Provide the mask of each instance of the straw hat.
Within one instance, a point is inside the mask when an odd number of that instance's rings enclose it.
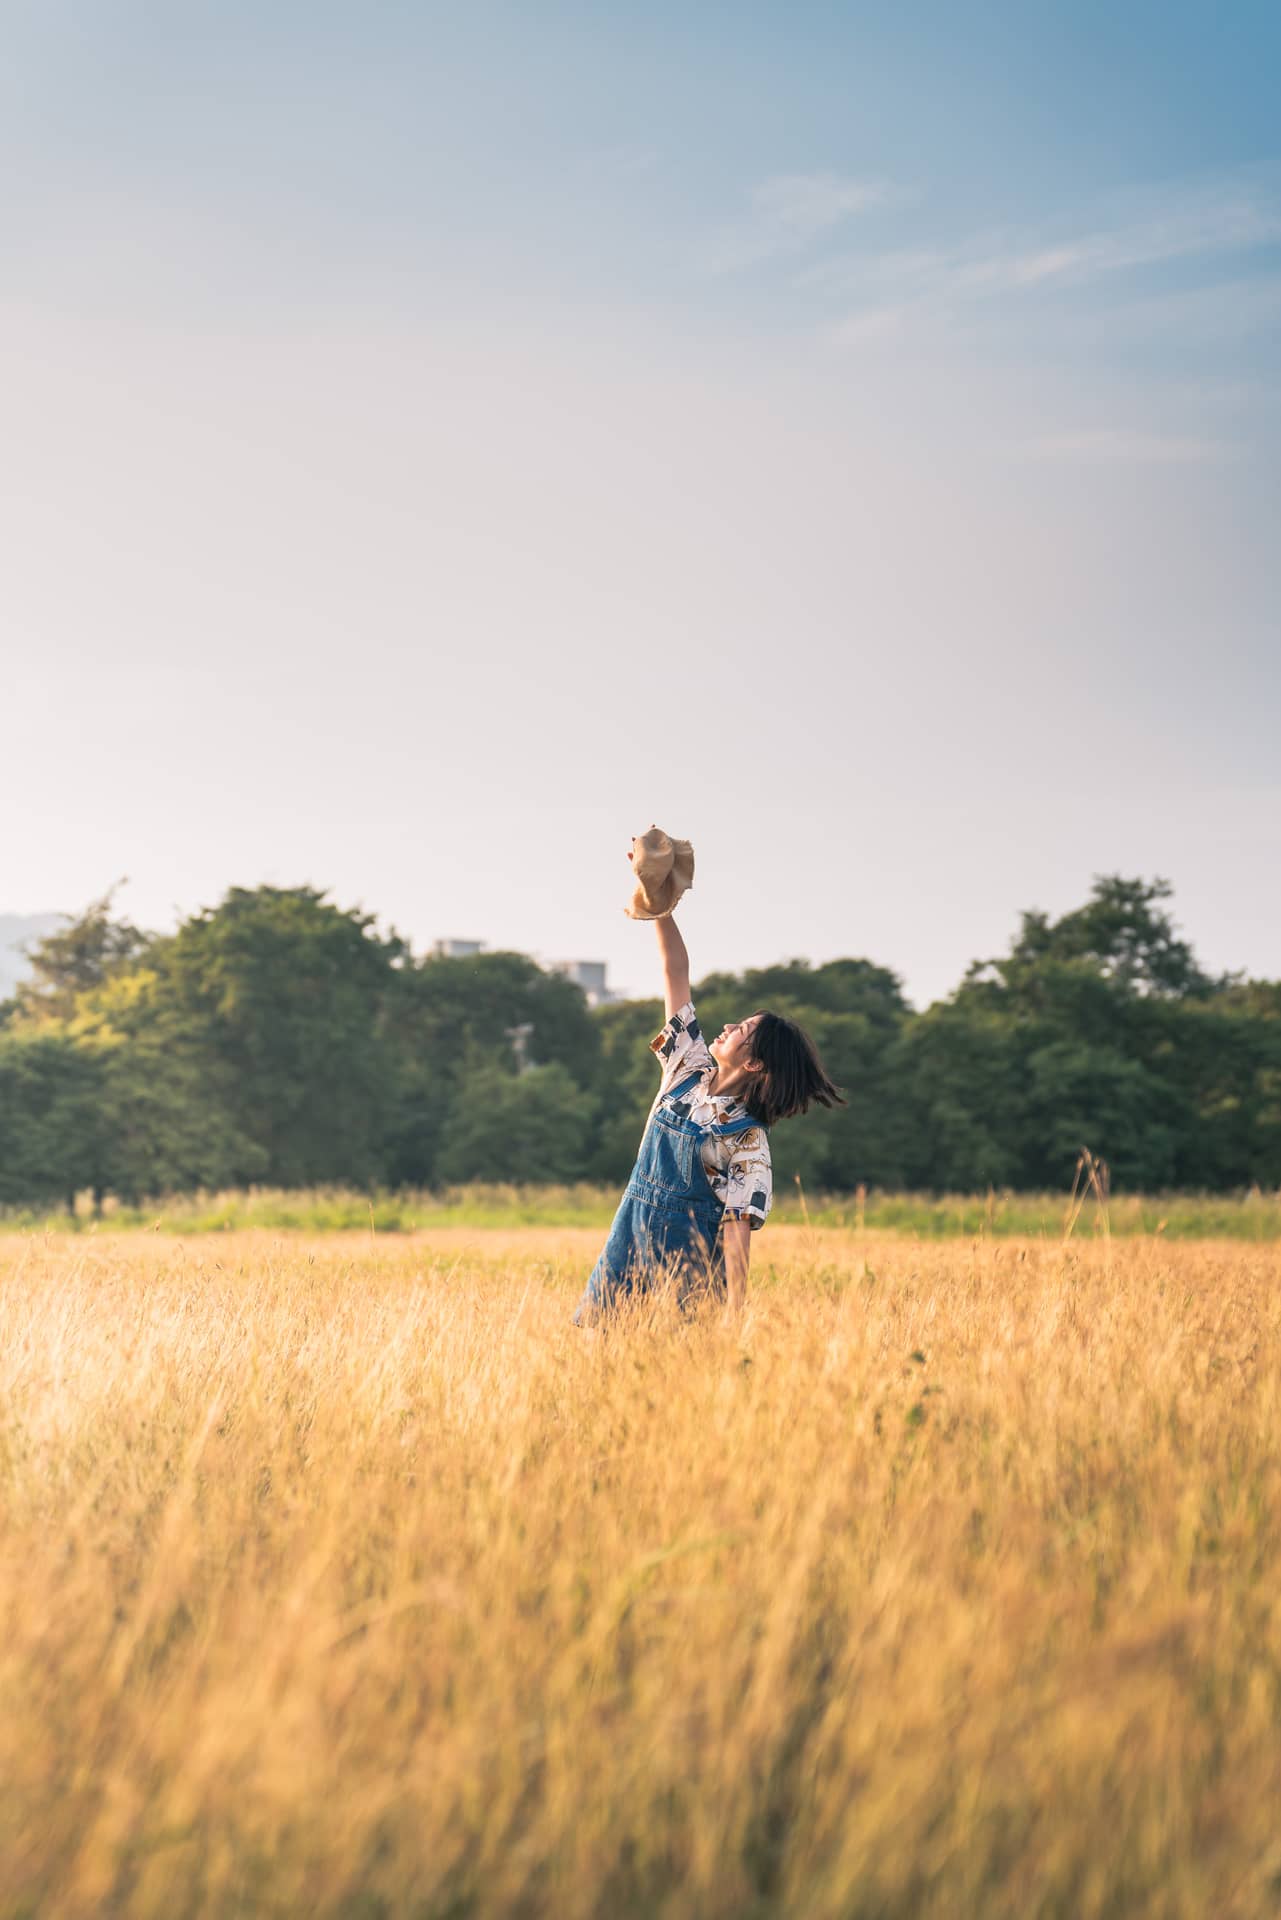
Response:
[[[691,842],[673,838],[654,825],[647,832],[634,840],[631,856],[633,871],[637,884],[631,901],[625,910],[629,917],[640,920],[650,920],[665,917],[672,912],[682,896],[692,885],[694,873],[694,855]]]

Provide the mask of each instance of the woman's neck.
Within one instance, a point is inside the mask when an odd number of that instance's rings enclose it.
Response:
[[[742,1089],[747,1083],[749,1077],[746,1073],[730,1071],[726,1074],[717,1066],[707,1084],[708,1092],[724,1097],[741,1099]]]

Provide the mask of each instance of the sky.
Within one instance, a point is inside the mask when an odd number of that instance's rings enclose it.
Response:
[[[120,909],[157,929],[241,886],[314,884],[426,947],[440,935],[607,963],[615,987],[653,991],[652,934],[625,919],[628,842],[653,821],[695,842],[698,876],[681,918],[696,972],[856,953],[895,969],[917,1006],[951,992],[970,960],[1004,951],[1025,908],[1069,911],[1106,871],[1169,878],[1178,920],[1206,966],[1280,977],[1281,606],[1281,11],[1269,4],[980,4],[576,5],[7,0],[0,121],[0,912],[75,910],[124,875]]]

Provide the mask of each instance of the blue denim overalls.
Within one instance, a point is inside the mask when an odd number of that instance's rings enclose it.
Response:
[[[725,1289],[724,1252],[718,1235],[723,1209],[702,1166],[698,1143],[707,1133],[726,1138],[762,1124],[749,1115],[707,1128],[691,1121],[680,1097],[702,1077],[696,1071],[656,1102],[643,1137],[637,1161],[615,1216],[607,1243],[590,1277],[574,1317],[576,1324],[590,1324],[626,1296],[646,1291],[657,1268],[667,1267],[677,1279],[681,1306],[698,1293]]]

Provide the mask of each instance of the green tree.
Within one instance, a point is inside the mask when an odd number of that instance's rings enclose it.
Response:
[[[1019,1184],[1054,1187],[1070,1182],[1083,1146],[1108,1163],[1117,1186],[1151,1190],[1170,1185],[1175,1176],[1181,1115],[1169,1088],[1139,1060],[1114,1047],[1096,1047],[1065,1037],[1036,1048],[1027,1056],[1023,1116],[1025,1148]]]
[[[595,1081],[602,1038],[580,988],[562,976],[546,972],[525,955],[501,952],[461,958],[431,957],[397,970],[389,996],[386,1030],[395,1063],[390,1108],[383,1146],[383,1161],[390,1183],[415,1185],[457,1176],[442,1173],[437,1163],[455,1125],[454,1110],[478,1067],[487,1064],[507,1070],[514,1064],[511,1031],[529,1026],[528,1055],[534,1065],[561,1067],[582,1090],[590,1089]]]
[[[896,974],[866,959],[843,958],[815,966],[803,958],[738,974],[723,973],[708,975],[698,983],[699,1002],[734,1003],[733,1019],[766,1007],[782,1011],[781,1003],[842,1014],[860,1015],[872,1026],[893,1034],[910,1011]]]
[[[115,886],[76,917],[67,916],[66,924],[33,944],[28,956],[29,977],[19,983],[12,1006],[19,1021],[70,1020],[80,995],[95,989],[134,964],[147,948],[149,937],[129,922],[112,916]]]
[[[1012,1021],[979,1005],[939,1003],[905,1026],[892,1061],[893,1081],[906,1108],[906,1182],[909,1186],[944,1191],[973,1191],[1022,1183],[1025,1077],[1018,1032]]]
[[[1188,943],[1180,937],[1163,903],[1173,896],[1169,882],[1107,875],[1096,877],[1088,903],[1054,921],[1036,910],[1023,914],[1020,932],[1005,959],[973,963],[967,975],[968,986],[988,985],[1030,1005],[1036,1005],[1038,990],[1055,964],[1073,964],[1114,986],[1122,995],[1151,995],[1176,999],[1206,997],[1228,984],[1202,972]]]
[[[897,1042],[909,1016],[906,1008],[891,1024],[864,1010],[830,1011],[823,1007],[778,1001],[777,1010],[795,1017],[812,1037],[829,1072],[843,1091],[847,1106],[830,1110],[817,1108],[775,1130],[776,1174],[785,1179],[798,1172],[806,1186],[851,1191],[860,1184],[892,1187],[902,1183],[909,1144],[902,1122],[903,1104],[894,1082]]]
[[[649,1044],[663,1017],[654,999],[589,1010],[579,989],[518,953],[417,961],[363,914],[339,909],[312,888],[237,890],[165,939],[149,939],[113,915],[110,893],[37,947],[33,977],[0,1016],[0,1204],[70,1200],[86,1187],[132,1199],[190,1187],[256,1182],[623,1178],[629,1170],[660,1076]],[[776,1128],[773,1146],[778,1189],[799,1175],[810,1188],[908,1184],[940,1188],[1067,1184],[1081,1145],[1110,1161],[1118,1186],[1281,1184],[1281,984],[1208,976],[1171,921],[1168,885],[1113,876],[1097,879],[1088,903],[1057,920],[1029,912],[1004,959],[975,964],[950,1000],[914,1016],[893,974],[867,960],[802,961],[702,979],[695,996],[705,1031],[766,1005],[806,1026],[850,1103]],[[534,1071],[516,1075],[509,1030],[526,1027]]]
[[[1169,883],[1111,876],[1097,878],[1088,903],[1055,921],[1038,912],[1026,913],[1007,957],[972,965],[951,1003],[947,1022],[932,1026],[933,1009],[907,1049],[921,1060],[940,1049],[968,1057],[974,1078],[968,1096],[961,1072],[945,1069],[947,1093],[927,1096],[925,1108],[952,1115],[953,1142],[966,1125],[987,1141],[982,1153],[1016,1185],[1057,1185],[1069,1180],[1082,1145],[1109,1161],[1118,1186],[1159,1186],[1182,1177],[1200,1096],[1186,1067],[1192,1014],[1216,1003],[1230,983],[1206,975],[1168,913]],[[983,1065],[959,1039],[967,1023],[999,1043],[1016,1081],[1005,1100],[991,1098]],[[939,1172],[923,1169],[928,1184],[939,1184]],[[950,1169],[964,1163],[948,1148]]]
[[[93,1183],[100,1124],[101,1074],[95,1057],[66,1034],[49,1029],[0,1033],[0,1205],[63,1203],[74,1212],[76,1194]]]
[[[1175,1181],[1181,1185],[1214,1189],[1246,1184],[1281,1188],[1281,984],[1237,982],[1215,998],[1183,1007],[1164,1048],[1166,1074],[1178,1087],[1186,1119],[1180,1133]]]
[[[243,1183],[266,1173],[266,1157],[259,1145],[235,1129],[225,1095],[218,1091],[220,1076],[206,1055],[202,1033],[164,1004],[156,972],[144,966],[113,977],[95,991],[81,996],[68,1032],[79,1048],[92,1056],[98,1080],[89,1181],[98,1208],[108,1192],[133,1205],[145,1197]]]
[[[589,1178],[617,1185],[626,1179],[634,1163],[646,1120],[660,1083],[660,1067],[649,1045],[664,1023],[662,1001],[657,999],[614,1003],[598,1009],[594,1017],[599,1040],[594,1106],[595,1122],[586,1169]]]
[[[555,1063],[516,1074],[496,1064],[484,1065],[470,1076],[454,1102],[448,1136],[440,1153],[439,1174],[445,1181],[569,1182],[581,1177],[590,1112],[584,1093],[563,1065]]]
[[[388,998],[405,950],[398,939],[378,936],[372,916],[334,906],[312,887],[232,889],[220,905],[190,918],[171,938],[155,942],[149,961],[156,975],[153,1003],[155,1021],[165,1033],[176,1036],[205,1069],[209,1097],[217,1103],[230,1138],[247,1143],[250,1150],[233,1170],[238,1184],[259,1178],[288,1187],[330,1181],[370,1182],[377,1179],[392,1097],[394,1062],[385,1031]]]

